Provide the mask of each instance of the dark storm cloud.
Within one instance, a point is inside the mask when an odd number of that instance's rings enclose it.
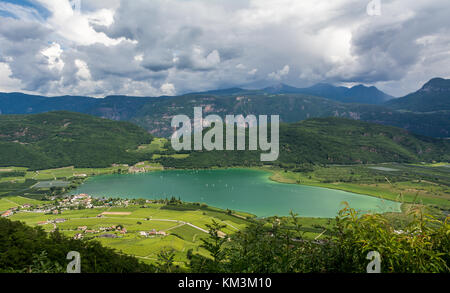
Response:
[[[449,47],[450,23],[450,3],[446,0],[420,1],[394,0],[382,0],[382,16],[370,16],[366,14],[366,7],[370,0],[323,0],[319,1],[273,0],[220,1],[216,0],[159,0],[149,1],[93,0],[86,2],[80,15],[72,11],[67,0],[35,0],[50,13],[44,18],[36,17],[35,10],[17,5],[0,6],[17,19],[0,16],[0,70],[10,69],[12,78],[20,80],[25,89],[42,93],[107,95],[112,94],[154,95],[178,93],[251,84],[262,86],[276,82],[283,82],[302,87],[318,82],[373,84],[399,95],[416,89],[429,78],[436,76],[449,77],[450,59]]]

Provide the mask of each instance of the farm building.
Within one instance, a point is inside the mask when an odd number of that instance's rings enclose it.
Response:
[[[8,211],[4,213],[0,216],[3,217],[8,217],[13,215],[13,212],[12,211]]]

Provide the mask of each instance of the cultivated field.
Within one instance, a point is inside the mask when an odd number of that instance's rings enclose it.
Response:
[[[342,190],[407,203],[416,203],[433,206],[437,208],[448,210],[450,209],[450,170],[447,163],[442,163],[418,165],[412,165],[391,163],[393,164],[363,165],[314,167],[313,170],[301,172],[295,172],[279,170],[274,170],[271,179],[278,182],[308,185]]]
[[[173,249],[176,253],[176,260],[180,266],[186,259],[186,251],[192,248],[196,253],[207,254],[200,246],[202,237],[208,236],[208,229],[207,224],[211,224],[213,220],[227,226],[221,231],[229,235],[246,227],[249,222],[239,217],[229,215],[224,212],[213,209],[205,209],[181,211],[168,209],[164,205],[154,204],[147,204],[143,207],[139,206],[87,209],[83,210],[72,210],[64,211],[58,215],[50,215],[41,213],[19,212],[9,218],[14,221],[21,221],[31,226],[41,225],[46,231],[52,231],[58,229],[71,238],[77,234],[83,234],[85,239],[96,239],[105,245],[127,254],[133,255],[147,262],[155,261],[158,253],[164,249]],[[121,226],[127,230],[125,235],[118,231],[102,232],[101,228],[107,228],[114,226]],[[154,231],[165,232],[167,236],[141,236],[140,232]],[[0,205],[8,209],[14,205],[10,199],[5,198],[0,201]],[[114,234],[118,238],[98,238],[106,233]],[[64,223],[51,223],[56,219],[66,219]],[[78,229],[82,226],[87,226],[88,234]]]

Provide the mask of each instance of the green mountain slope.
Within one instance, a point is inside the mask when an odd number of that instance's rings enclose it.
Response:
[[[392,100],[386,103],[387,106],[398,110],[405,110],[419,112],[450,111],[450,83],[450,79],[434,78],[427,83],[418,91],[402,98]],[[450,116],[450,112],[446,114]]]
[[[280,115],[281,122],[292,123],[312,118],[340,117],[399,127],[418,134],[435,137],[450,137],[450,115],[446,113],[416,113],[393,110],[384,106],[340,103],[332,100],[304,94],[270,94],[258,92],[248,92],[244,94],[240,93],[228,95],[193,94],[170,98],[158,99],[146,104],[138,110],[130,121],[145,128],[155,135],[169,137],[173,132],[171,126],[172,116],[181,114],[193,117],[194,107],[202,106],[204,110],[204,115],[217,114],[223,118],[227,115],[249,115]]]
[[[280,157],[274,164],[292,168],[301,167],[305,164],[350,164],[396,162],[405,162],[409,163],[425,161],[450,161],[450,144],[449,140],[436,139],[414,135],[402,129],[346,119],[336,118],[322,118],[320,119],[312,119],[292,124],[283,124],[280,128]],[[194,152],[185,160],[166,158],[161,158],[160,162],[164,165],[170,167],[199,168],[217,166],[221,167],[245,165],[249,166],[262,165],[260,161],[260,152],[254,151],[229,151],[225,152]]]
[[[410,98],[397,99],[382,105],[372,105],[381,103],[390,97],[372,87],[357,86],[352,88],[338,87],[321,84],[305,89],[299,89],[283,85],[262,90],[246,90],[237,88],[220,90],[172,97],[145,98],[122,96],[115,96],[102,99],[97,99],[86,97],[73,97],[69,96],[49,98],[41,96],[33,96],[17,93],[0,93],[0,114],[29,114],[63,110],[83,113],[109,119],[133,122],[157,136],[170,136],[172,132],[170,123],[173,115],[186,115],[193,116],[193,108],[202,106],[205,110],[205,114],[217,114],[223,117],[228,114],[279,115],[283,122],[291,123],[311,118],[341,117],[403,128],[417,134],[435,137],[450,137],[450,112],[447,93],[443,90],[447,88],[440,84],[446,80],[437,79],[432,82],[432,87],[424,87],[417,95],[420,103],[410,102]],[[428,97],[435,94],[437,99]],[[423,99],[425,93],[428,98]]]
[[[135,149],[138,145],[148,143],[152,138],[144,129],[127,122],[119,122],[93,117],[88,115],[61,111],[63,112],[51,112],[43,114],[25,115],[0,115],[0,166],[21,166],[40,169],[59,167],[73,165],[77,167],[105,167],[115,163],[135,163],[139,159],[125,150]]]
[[[146,144],[152,140],[152,136],[143,129],[128,122],[118,122],[70,112],[52,112],[43,114],[21,115],[0,115],[0,166],[22,166],[37,169],[55,168],[64,166],[87,167],[107,167],[114,163],[134,163],[152,158],[152,154],[128,151],[137,149],[139,145]],[[435,139],[414,135],[402,129],[341,118],[317,118],[291,124],[282,124],[280,130],[280,156],[276,164],[296,167],[305,164],[348,164],[394,162],[450,161],[450,144],[448,140]],[[176,159],[166,156],[157,159],[166,166],[175,167],[196,168],[218,166],[260,165],[260,153],[249,151],[222,152],[192,152],[187,159]]]

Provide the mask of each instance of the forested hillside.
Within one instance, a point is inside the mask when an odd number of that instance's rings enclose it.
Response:
[[[393,162],[405,162],[409,163],[427,161],[450,161],[450,144],[449,140],[436,139],[414,135],[402,129],[341,118],[318,118],[291,124],[282,124],[280,128],[280,157],[275,163],[285,167],[296,168],[306,164],[351,164]],[[164,165],[173,167],[198,168],[217,166],[221,167],[228,166],[246,166],[261,165],[259,151],[227,151],[225,152],[192,152],[188,158],[183,160],[164,157],[158,160]]]
[[[118,122],[70,112],[52,112],[43,114],[23,115],[0,115],[0,166],[17,166],[38,169],[56,168],[65,166],[86,167],[106,167],[116,163],[134,164],[140,161],[154,159],[168,167],[195,168],[203,168],[215,166],[230,166],[261,165],[260,153],[256,151],[192,152],[188,158],[182,159],[166,156],[154,158],[152,153],[134,152],[141,145],[147,144],[154,138],[143,129],[128,122]],[[419,136],[398,128],[340,118],[317,118],[291,124],[282,124],[280,128],[280,157],[275,163],[284,166],[296,166],[306,164],[350,164],[394,162],[450,161],[450,141]]]
[[[145,130],[130,123],[113,121],[82,114],[67,112],[50,112],[50,113],[30,115],[0,115],[0,166],[17,166],[38,169],[54,168],[66,166],[85,167],[107,167],[114,163],[136,163],[138,160],[135,155],[126,150],[135,149],[140,145],[150,142],[153,138]]]

